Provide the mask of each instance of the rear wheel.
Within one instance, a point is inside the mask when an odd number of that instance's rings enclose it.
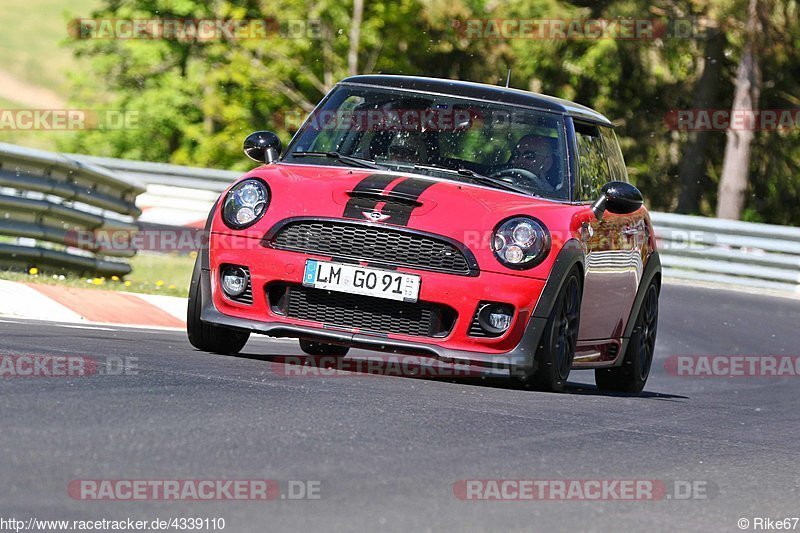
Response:
[[[190,343],[196,348],[203,351],[229,355],[234,355],[240,352],[245,345],[249,338],[250,332],[228,328],[206,323],[199,319],[203,304],[200,283],[200,257],[198,256],[193,271],[189,294],[187,313],[187,333]]]
[[[306,354],[314,356],[344,356],[348,353],[349,348],[345,346],[336,345],[300,339],[300,347]]]
[[[621,366],[607,369],[599,369],[595,371],[595,377],[598,388],[611,391],[638,393],[642,391],[647,381],[652,364],[657,331],[658,315],[658,300],[659,296],[657,283],[653,281],[648,287]]]
[[[546,391],[560,392],[564,390],[572,365],[576,349],[580,319],[580,312],[582,296],[581,284],[578,269],[573,269],[568,275],[557,298],[547,322],[536,355],[536,370],[533,376],[532,383],[535,388]]]

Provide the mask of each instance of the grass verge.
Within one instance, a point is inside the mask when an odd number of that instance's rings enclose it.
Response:
[[[164,254],[138,254],[129,261],[133,270],[129,275],[121,279],[116,277],[108,278],[90,277],[42,272],[35,268],[27,273],[15,271],[0,270],[0,279],[19,282],[38,283],[75,287],[125,291],[139,293],[187,297],[190,280],[195,259],[195,253],[187,256]]]

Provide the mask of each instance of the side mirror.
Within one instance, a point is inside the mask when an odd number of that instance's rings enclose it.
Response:
[[[258,131],[248,135],[244,142],[243,147],[244,153],[253,160],[260,163],[271,163],[279,158],[281,150],[281,142],[279,138],[275,133],[268,131]]]
[[[628,214],[637,211],[643,204],[643,198],[641,192],[634,186],[628,183],[619,181],[610,181],[602,187],[600,197],[592,204],[591,208],[597,219],[601,221],[606,210],[612,213],[619,214]]]

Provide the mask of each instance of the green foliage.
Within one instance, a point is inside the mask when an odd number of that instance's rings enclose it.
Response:
[[[562,97],[599,109],[616,123],[632,180],[642,188],[652,208],[674,210],[681,185],[676,176],[688,133],[668,130],[664,118],[670,110],[692,108],[694,90],[703,68],[704,40],[700,38],[616,39],[469,39],[459,30],[467,19],[628,18],[708,20],[726,34],[727,41],[717,108],[730,108],[733,77],[743,41],[742,34],[746,3],[742,0],[714,0],[707,2],[620,0],[590,2],[559,0],[494,2],[487,0],[378,0],[365,2],[358,49],[358,72],[404,73],[495,83],[504,83],[507,68],[513,68],[512,86]],[[247,133],[256,129],[274,129],[286,143],[305,115],[335,82],[347,76],[353,3],[336,0],[269,2],[265,0],[141,0],[135,1],[105,0],[92,17],[260,19],[273,17],[279,21],[316,21],[303,37],[273,35],[266,39],[201,41],[153,40],[79,40],[72,43],[76,55],[90,59],[92,70],[75,76],[72,100],[77,107],[122,109],[139,113],[138,129],[83,131],[64,142],[62,149],[112,156],[224,168],[248,168],[239,146]],[[745,216],[769,222],[800,224],[797,164],[800,148],[797,130],[758,133],[753,147],[751,190]],[[762,55],[764,78],[761,108],[798,107],[800,32],[797,1],[761,0],[770,3],[767,45]],[[699,170],[700,214],[713,214],[726,133],[714,132],[708,138],[707,161]]]

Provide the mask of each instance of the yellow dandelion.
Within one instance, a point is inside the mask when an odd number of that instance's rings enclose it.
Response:
[[[120,281],[120,278],[117,276],[115,275],[111,277],[112,280],[116,282]]]
[[[31,267],[29,270],[29,274],[34,276],[38,274],[39,273],[38,268],[34,267]]]
[[[156,282],[156,286],[160,287],[164,285],[164,281],[163,280],[159,280],[157,281]]]
[[[102,278],[94,278],[91,282],[95,285],[101,285],[104,283],[104,279]]]
[[[130,287],[132,283],[131,281],[127,280],[124,282],[124,286],[126,287]]]

